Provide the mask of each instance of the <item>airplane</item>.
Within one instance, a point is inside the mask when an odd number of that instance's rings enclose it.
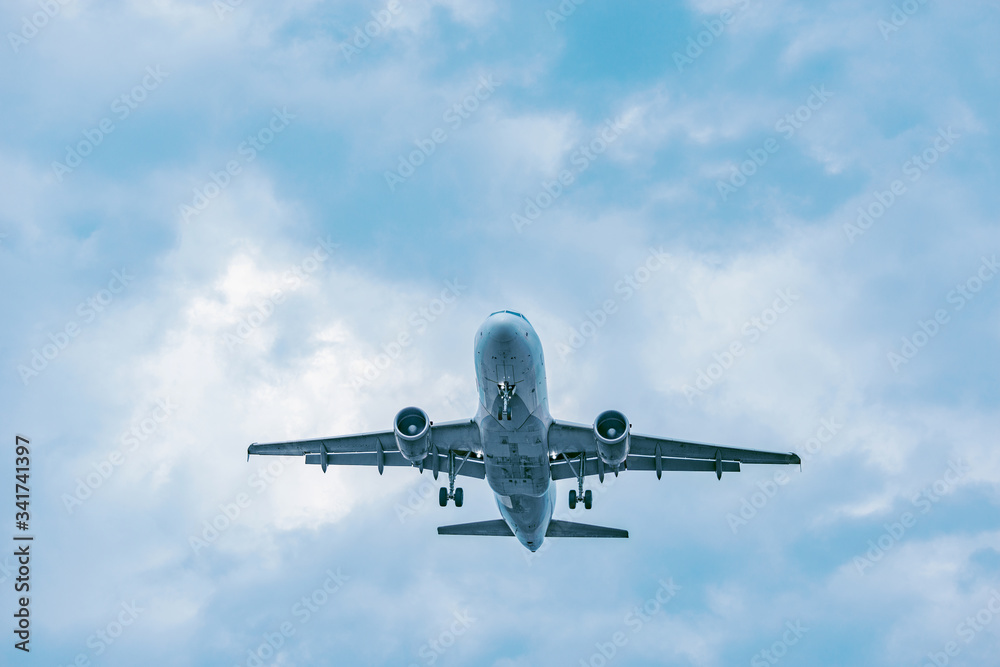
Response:
[[[713,471],[720,481],[724,472],[739,472],[742,464],[802,464],[797,454],[733,448],[631,433],[631,424],[623,413],[614,409],[602,411],[591,426],[552,419],[549,411],[544,360],[540,339],[525,316],[509,309],[492,313],[475,334],[474,351],[479,403],[475,418],[434,424],[423,409],[406,406],[395,415],[392,430],[305,440],[249,445],[248,455],[268,455],[305,456],[305,464],[318,464],[325,473],[330,465],[375,465],[381,475],[386,466],[416,467],[421,474],[429,467],[435,480],[442,471],[448,474],[448,486],[440,488],[439,503],[443,508],[451,499],[457,508],[463,506],[463,489],[455,486],[457,476],[486,479],[493,492],[502,519],[438,527],[439,535],[515,536],[529,551],[538,551],[546,537],[587,537],[628,538],[626,530],[552,519],[557,497],[554,481],[576,477],[577,488],[569,491],[569,507],[573,510],[580,501],[588,511],[594,502],[591,489],[584,490],[585,477],[597,475],[602,484],[606,474],[627,471],[655,471],[658,480],[664,471]]]

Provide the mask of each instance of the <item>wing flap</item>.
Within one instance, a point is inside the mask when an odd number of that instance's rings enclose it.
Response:
[[[580,465],[579,457],[571,458],[569,463],[561,458],[550,463],[550,472],[552,480],[557,480],[575,478]],[[597,474],[599,469],[599,461],[597,456],[588,456],[584,465],[585,476]],[[613,469],[605,465],[605,472],[608,474],[613,474]]]
[[[694,471],[717,472],[716,460],[667,458],[661,458],[662,471]],[[627,469],[632,470],[652,471],[656,470],[656,457],[629,455],[627,459]],[[740,461],[733,461],[723,460],[721,464],[721,472],[741,472]]]
[[[378,461],[376,452],[361,452],[357,453],[327,453],[327,463],[331,466],[341,465],[378,466]],[[457,473],[460,476],[482,479],[485,479],[485,467],[484,462],[470,458],[462,464]],[[415,467],[411,462],[405,459],[399,451],[385,451],[383,455],[383,466]],[[439,460],[439,470],[447,473],[448,458],[446,454],[437,453],[428,455],[424,462],[424,469],[432,468],[433,462],[432,457],[437,456]],[[321,465],[322,454],[306,454],[304,463],[314,465]]]
[[[486,474],[484,461],[470,458],[463,461],[456,461],[457,476],[485,479]],[[438,456],[438,468],[446,477],[448,469],[448,454],[439,452],[428,455],[424,462],[424,468],[432,467],[433,463],[433,456]],[[456,458],[460,453],[456,452]]]
[[[328,465],[354,465],[377,466],[377,454],[373,452],[359,452],[355,453],[327,453],[327,459]],[[412,464],[404,458],[400,452],[396,451],[383,452],[383,462],[385,466],[411,466]],[[305,464],[321,464],[321,454],[307,454],[305,458]]]
[[[694,459],[684,459],[661,457],[661,471],[684,472],[699,471],[716,472],[716,460]],[[551,477],[554,481],[575,478],[574,468],[579,468],[579,458],[571,458],[569,463],[561,459],[550,464]],[[644,471],[656,471],[656,457],[630,454],[621,470]],[[599,464],[597,457],[587,457],[585,471],[587,475],[597,474]],[[740,462],[722,460],[722,472],[741,472]],[[613,474],[613,469],[605,466],[605,474]]]

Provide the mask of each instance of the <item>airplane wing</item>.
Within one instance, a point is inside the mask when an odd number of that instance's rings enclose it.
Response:
[[[250,444],[247,455],[263,455],[305,456],[305,464],[319,464],[325,473],[328,465],[354,465],[377,466],[381,475],[385,466],[418,467],[422,472],[425,467],[435,472],[448,470],[449,457],[453,454],[460,458],[457,475],[485,479],[485,466],[473,451],[480,449],[480,433],[478,425],[472,419],[430,425],[432,452],[417,466],[405,459],[396,444],[392,430],[385,431],[296,441]]]
[[[799,456],[793,453],[779,453],[690,442],[631,433],[629,454],[620,469],[656,471],[658,479],[663,471],[713,471],[720,479],[723,472],[739,472],[741,464],[802,464]],[[598,474],[602,479],[605,472],[615,473],[614,469],[605,465],[599,456],[592,426],[554,420],[548,432],[549,451],[555,457],[550,466],[553,480],[578,477],[582,464],[584,476]]]

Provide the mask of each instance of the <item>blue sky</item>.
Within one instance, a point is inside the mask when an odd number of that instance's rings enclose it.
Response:
[[[997,2],[838,2],[506,3],[436,0],[371,2],[13,1],[1,8],[0,261],[7,315],[1,326],[0,416],[10,445],[18,433],[32,439],[33,637],[28,658],[4,641],[3,660],[28,664],[186,665],[325,664],[475,665],[986,665],[1000,651],[1000,468],[996,380],[1000,319]],[[514,540],[437,537],[436,525],[497,517],[489,487],[466,481],[463,509],[437,507],[436,484],[412,471],[335,470],[244,460],[249,442],[387,429],[396,410],[416,403],[437,421],[468,417],[476,410],[471,337],[487,314],[504,307],[525,312],[545,345],[552,414],[586,423],[607,407],[625,411],[637,432],[802,454],[803,470],[747,467],[738,475],[625,475],[595,488],[595,509],[568,511],[563,481],[556,516],[629,529],[629,541],[551,541],[532,557]],[[3,613],[14,613],[12,559],[0,557]],[[11,446],[0,471],[13,478]]]

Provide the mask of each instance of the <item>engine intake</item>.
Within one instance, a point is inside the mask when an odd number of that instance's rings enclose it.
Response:
[[[623,413],[615,410],[608,410],[601,413],[594,422],[594,433],[599,455],[605,464],[612,467],[616,467],[624,462],[629,452],[630,442],[630,423]]]
[[[417,463],[423,460],[428,454],[431,448],[430,435],[430,422],[427,414],[422,409],[415,407],[408,407],[399,411],[394,419],[394,434],[396,443],[404,458],[413,463]]]

